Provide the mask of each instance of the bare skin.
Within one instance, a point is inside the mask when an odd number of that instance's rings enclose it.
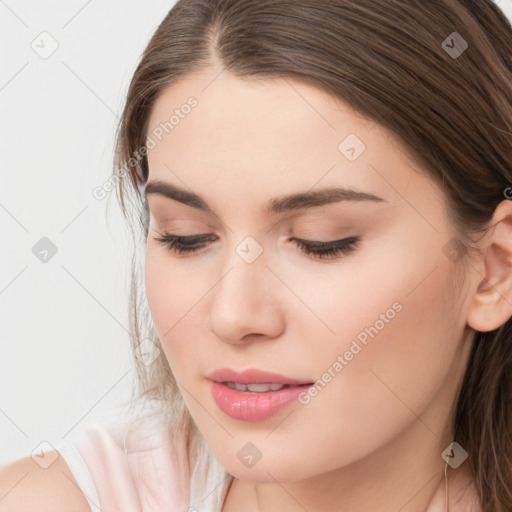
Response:
[[[448,510],[454,511],[477,512],[482,511],[467,463],[452,471],[448,466]],[[222,512],[234,512],[238,510],[239,504],[243,502],[245,506],[252,507],[252,510],[259,510],[258,497],[256,487],[248,485],[248,489],[243,489],[244,483],[235,478],[225,499]],[[444,512],[447,510],[446,505],[446,486],[444,473],[434,494],[429,502],[425,512]],[[251,491],[254,491],[251,496]]]
[[[150,228],[146,250],[146,289],[148,302],[162,345],[190,413],[217,459],[235,477],[222,512],[236,512],[244,502],[244,512],[317,511],[441,512],[445,510],[443,450],[454,440],[449,428],[458,389],[468,361],[474,330],[492,331],[511,317],[512,203],[503,200],[490,224],[497,224],[480,240],[481,255],[473,256],[462,287],[454,276],[460,264],[447,256],[447,245],[453,235],[442,193],[394,137],[381,126],[352,112],[344,103],[311,86],[289,79],[243,80],[214,68],[188,77],[164,91],[155,105],[149,124],[149,135],[192,95],[199,103],[148,153],[149,181],[157,179],[200,195],[213,210],[209,213],[157,194],[149,194]],[[319,380],[360,333],[398,302],[401,307],[308,404],[295,403],[269,419],[250,422],[230,418],[214,403],[206,375],[216,367],[257,368],[312,381]],[[348,187],[381,197],[382,201],[347,201],[282,213],[264,211],[270,198],[335,186]],[[352,236],[362,237],[355,250],[324,261],[300,251],[292,239],[330,241]],[[450,468],[450,511],[467,511],[475,493],[461,493],[471,480],[466,461],[457,469]],[[184,236],[211,234],[216,237],[193,254],[177,254],[156,239],[164,232]],[[359,157],[351,162],[338,146],[351,133],[366,145]],[[262,249],[261,255],[249,264],[235,250],[250,235]],[[256,464],[248,468],[236,454],[249,441],[263,454]]]
[[[42,468],[29,456],[12,462],[0,468],[0,511],[5,512],[18,512],[27,510],[33,512],[90,512],[90,507],[73,474],[64,459],[60,454],[51,451],[47,454],[52,458],[57,455],[56,460],[47,468]]]

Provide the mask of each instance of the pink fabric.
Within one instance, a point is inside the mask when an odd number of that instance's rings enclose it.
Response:
[[[97,492],[101,510],[112,512],[185,512],[189,510],[190,498],[190,473],[184,438],[178,433],[173,434],[165,421],[157,414],[138,421],[120,420],[107,425],[97,423],[93,424],[83,433],[76,446],[88,469]],[[126,441],[127,455],[124,447]]]

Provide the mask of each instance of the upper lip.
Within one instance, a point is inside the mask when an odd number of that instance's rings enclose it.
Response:
[[[206,376],[209,379],[216,382],[233,382],[243,384],[257,384],[270,383],[296,385],[311,384],[313,381],[293,378],[283,375],[257,369],[248,369],[240,372],[229,368],[220,368],[213,371]]]

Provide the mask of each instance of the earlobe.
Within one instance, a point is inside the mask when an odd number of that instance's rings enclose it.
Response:
[[[497,206],[490,224],[492,226],[482,241],[482,247],[484,275],[479,275],[480,280],[472,298],[468,311],[467,324],[476,331],[485,332],[494,330],[504,324],[512,315],[512,201],[504,200]]]

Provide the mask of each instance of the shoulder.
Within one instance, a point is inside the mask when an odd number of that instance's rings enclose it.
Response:
[[[90,507],[87,500],[78,485],[64,458],[55,450],[47,452],[46,457],[56,457],[55,461],[45,469],[41,467],[29,456],[14,461],[0,467],[0,508],[2,512],[23,512],[27,510],[34,512],[68,512],[72,510],[76,512],[90,512]]]

